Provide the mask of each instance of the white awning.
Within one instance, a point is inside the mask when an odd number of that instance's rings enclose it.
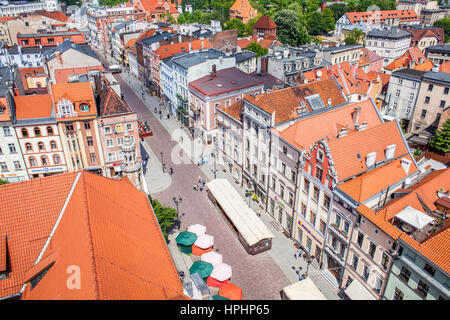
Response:
[[[225,212],[228,217],[232,222],[249,246],[253,245],[264,239],[274,238],[274,236],[252,209],[248,207],[248,206],[236,189],[225,179],[215,179],[206,184],[209,190]]]
[[[310,278],[305,278],[307,279],[302,280],[284,288],[283,287],[283,291],[289,300],[327,300],[327,299]]]
[[[406,206],[403,210],[396,214],[395,217],[420,230],[422,229],[427,225],[435,220],[435,219],[416,209],[410,206]]]
[[[354,279],[348,287],[346,288],[345,293],[351,300],[376,300],[376,298],[361,284],[358,280]]]

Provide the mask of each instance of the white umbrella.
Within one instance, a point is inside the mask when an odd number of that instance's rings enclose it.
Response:
[[[210,275],[213,278],[221,282],[231,278],[232,274],[232,267],[225,263],[221,263],[216,265],[215,265],[213,270]]]
[[[206,249],[212,247],[214,243],[214,237],[210,235],[205,234],[200,236],[199,236],[194,243],[194,245],[202,249]]]
[[[200,224],[193,224],[195,225],[190,225],[187,230],[188,231],[194,233],[198,236],[204,235],[206,232],[206,227]]]
[[[201,255],[201,260],[212,264],[214,266],[218,264],[222,263],[223,259],[222,255],[218,253],[215,251],[211,251]]]

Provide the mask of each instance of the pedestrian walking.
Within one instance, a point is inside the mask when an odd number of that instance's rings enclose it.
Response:
[[[202,183],[202,187],[205,187],[206,182],[203,178]]]
[[[204,190],[203,189],[203,185],[200,185],[200,191]]]
[[[171,176],[174,172],[173,173],[173,169],[174,168],[170,167],[170,174]]]
[[[154,110],[155,114],[157,111],[157,107],[155,107]]]
[[[194,184],[193,188],[196,192],[198,189],[198,188],[197,184]]]
[[[202,179],[200,175],[199,178],[198,182],[201,183],[202,181]]]
[[[260,217],[261,216],[260,212],[260,208],[258,208],[257,212],[257,216]]]

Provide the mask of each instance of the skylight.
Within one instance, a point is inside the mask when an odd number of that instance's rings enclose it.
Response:
[[[313,111],[315,110],[319,110],[320,109],[325,108],[325,105],[319,94],[314,94],[316,95],[313,95],[306,97],[306,99],[310,106]]]

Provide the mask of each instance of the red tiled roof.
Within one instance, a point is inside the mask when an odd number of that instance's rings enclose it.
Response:
[[[69,76],[76,75],[80,75],[85,74],[92,70],[97,70],[104,71],[104,67],[101,64],[97,66],[84,67],[72,68],[56,69],[54,70],[56,83],[67,83],[69,78]]]
[[[24,119],[45,118],[51,117],[52,111],[52,98],[50,94],[42,94],[40,95],[36,95],[16,96],[14,97],[16,112],[16,118],[20,120]]]
[[[264,29],[272,29],[277,28],[277,26],[270,17],[271,16],[263,15],[258,20],[253,26],[253,28]]]
[[[241,122],[241,118],[244,108],[244,103],[243,99],[240,100],[232,104],[231,106],[227,107],[218,107],[216,108],[222,111],[232,118],[240,122]]]
[[[450,61],[445,61],[441,66],[440,64],[439,71],[442,72],[450,73]]]
[[[234,11],[238,12],[240,17],[249,18],[251,18],[251,12],[254,12],[253,16],[256,16],[257,11],[253,8],[248,0],[236,0],[232,6],[230,7],[230,11]]]
[[[203,48],[206,49],[212,48],[210,41],[207,39],[201,39],[188,42],[184,42],[160,46],[154,53],[159,56],[160,60],[174,55],[179,53],[193,51],[202,49],[202,42],[203,44]],[[189,50],[189,45],[191,45],[191,50]]]
[[[62,12],[60,11],[52,11],[42,10],[38,10],[33,13],[40,15],[56,20],[64,22],[69,22],[72,20]]]
[[[306,99],[306,97],[317,94],[321,97],[325,107],[328,103],[328,99],[331,99],[332,105],[335,106],[346,102],[346,99],[339,87],[334,79],[324,79],[326,80],[317,81],[312,83],[302,84],[296,86],[268,92],[255,96],[245,95],[244,99],[257,106],[268,113],[275,114],[275,124],[279,124],[287,121],[296,119],[299,117],[297,113],[297,108],[301,106],[301,103],[304,103],[309,113],[312,111]]]
[[[352,24],[358,23],[360,20],[364,23],[377,23],[379,22],[384,23],[386,19],[399,18],[400,22],[409,21],[413,21],[420,20],[414,10],[411,9],[407,10],[391,10],[368,12],[349,12],[345,13],[345,14]]]
[[[365,130],[349,133],[348,135],[328,142],[328,144],[332,157],[339,181],[345,180],[350,177],[367,171],[366,160],[367,153],[376,152],[375,164],[385,159],[385,150],[388,145],[395,144],[396,146],[393,158],[408,156],[408,150],[403,138],[401,131],[397,125],[396,121],[390,121]],[[412,162],[411,166],[415,166]]]
[[[421,71],[431,71],[433,67],[433,62],[432,64],[431,60],[427,60],[427,61],[421,64],[415,66],[413,69]]]
[[[395,70],[399,68],[406,68],[410,67],[411,63],[414,62],[415,64],[419,64],[421,59],[424,61],[428,60],[427,59],[418,47],[412,47],[407,50],[402,56],[396,59],[386,66],[385,69],[390,70]]]
[[[63,174],[50,177],[22,182],[0,187],[0,197],[7,210],[1,220],[8,236],[8,250],[12,261],[11,272],[15,276],[1,281],[2,296],[7,292],[17,293],[25,280],[26,271],[30,269],[36,261],[38,254],[42,251],[42,261],[55,262],[31,292],[28,285],[22,299],[57,299],[62,300],[95,299],[104,300],[145,299],[152,300],[185,299],[181,282],[170,255],[155,215],[150,205],[147,195],[135,188],[127,178],[116,180],[85,172],[79,172],[79,180],[74,183],[76,173]],[[81,287],[75,291],[67,285],[73,265],[81,272]],[[63,202],[67,199],[67,205],[51,239],[51,243],[44,251],[44,244],[60,213]],[[73,183],[73,192],[69,195],[69,190]],[[12,282],[16,287],[10,290]]]
[[[382,60],[383,58],[377,54],[370,50],[365,48],[360,49],[363,53],[360,57],[358,64],[359,67],[361,67],[369,64],[379,60]]]
[[[9,108],[7,104],[6,98],[2,97],[0,97],[0,107],[4,109],[4,112],[2,113],[0,113],[0,121],[10,121]]]
[[[371,128],[382,123],[382,121],[378,115],[376,108],[369,99],[358,103],[351,103],[341,107],[310,117],[303,119],[297,121],[286,129],[278,133],[281,138],[300,150],[306,149],[315,144],[318,140],[325,139],[329,141],[337,138],[339,131],[338,127],[352,128],[354,132],[354,124],[352,116],[355,107],[361,107],[360,112],[359,123],[367,122],[367,128]]]

